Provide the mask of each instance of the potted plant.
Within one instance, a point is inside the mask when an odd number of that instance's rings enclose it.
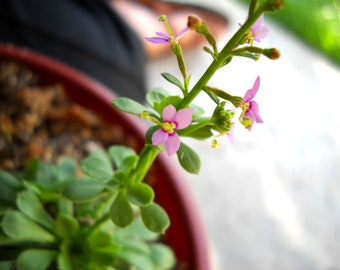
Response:
[[[252,44],[265,36],[267,29],[262,25],[263,13],[281,8],[282,1],[268,0],[260,4],[255,0],[250,5],[248,17],[224,48],[219,49],[206,24],[193,14],[188,17],[188,25],[177,35],[173,34],[165,15],[158,18],[166,24],[168,31],[146,39],[153,43],[169,43],[177,59],[182,80],[168,73],[161,73],[165,79],[179,88],[181,93],[177,96],[170,96],[165,90],[157,89],[148,93],[146,97],[148,107],[128,98],[114,96],[109,90],[78,72],[45,56],[9,45],[1,45],[1,58],[12,59],[24,63],[40,77],[44,85],[62,82],[71,101],[99,114],[106,123],[123,125],[123,137],[132,134],[135,139],[134,148],[118,145],[94,151],[80,161],[79,167],[71,158],[62,158],[55,164],[34,160],[28,162],[23,170],[12,172],[0,171],[0,212],[1,224],[0,239],[1,258],[0,269],[64,269],[172,269],[210,269],[209,250],[200,219],[187,187],[174,166],[169,163],[169,156],[177,155],[180,164],[188,173],[198,173],[200,166],[199,158],[193,149],[179,140],[183,136],[199,139],[211,139],[214,147],[218,146],[218,138],[222,135],[232,136],[232,131],[235,121],[236,110],[240,110],[239,119],[242,125],[250,130],[255,122],[262,123],[257,104],[253,99],[258,90],[260,82],[258,77],[252,88],[242,97],[231,95],[221,89],[209,85],[209,80],[217,70],[230,63],[233,57],[240,56],[258,60],[261,54],[275,60],[280,55],[276,49],[262,49]],[[212,63],[192,88],[179,41],[180,37],[190,28],[205,37],[209,45],[203,49],[212,56]],[[217,104],[213,114],[207,117],[202,110],[192,103],[202,90]],[[155,124],[147,129],[135,116]],[[2,134],[12,128],[2,125]]]

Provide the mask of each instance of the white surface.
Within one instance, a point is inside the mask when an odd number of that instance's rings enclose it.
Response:
[[[221,138],[219,149],[213,149],[210,145],[211,141],[198,142],[190,140],[186,142],[201,154],[202,166],[199,176],[186,175],[199,205],[215,257],[217,269],[248,270],[270,270],[274,269],[291,270],[330,270],[340,269],[340,120],[339,116],[340,78],[340,70],[283,30],[266,21],[271,30],[269,37],[259,45],[278,48],[282,54],[282,58],[274,62],[262,57],[259,62],[238,58],[222,70],[211,80],[210,85],[219,87],[241,96],[252,86],[257,75],[261,75],[261,87],[255,99],[259,104],[264,124],[255,124],[251,133],[238,125],[235,131],[235,143],[231,144],[226,138]],[[149,78],[150,88],[159,86],[176,91],[158,73],[167,71],[179,76],[174,58],[160,59],[149,64]],[[210,63],[210,57],[201,51],[186,53],[188,72],[193,74],[192,85]],[[246,9],[235,4],[231,1],[225,1],[220,8],[224,8],[230,20],[227,33],[228,38],[236,30],[238,22],[242,22],[247,14]],[[210,103],[204,95],[196,102],[210,109]]]

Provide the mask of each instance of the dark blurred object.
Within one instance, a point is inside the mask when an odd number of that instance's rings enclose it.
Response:
[[[106,85],[120,95],[136,99],[142,101],[145,94],[145,67],[146,57],[141,43],[138,37],[114,10],[107,0],[0,0],[0,42],[9,43],[28,48],[53,57],[74,67]]]

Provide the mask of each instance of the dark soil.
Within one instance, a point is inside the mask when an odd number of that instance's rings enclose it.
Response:
[[[61,83],[48,86],[41,86],[38,76],[26,67],[15,62],[1,61],[0,66],[0,169],[13,170],[22,169],[31,158],[39,158],[46,161],[56,161],[59,156],[66,155],[72,157],[79,161],[90,151],[98,147],[107,147],[114,144],[122,144],[132,146],[136,143],[130,136],[125,136],[124,131],[120,126],[107,125],[100,117],[81,106],[69,100]]]

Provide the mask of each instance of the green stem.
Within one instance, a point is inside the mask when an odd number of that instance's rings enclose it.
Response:
[[[197,82],[189,93],[189,94],[185,96],[179,104],[178,103],[177,110],[188,106],[202,90],[202,89],[208,82],[217,70],[221,67],[228,57],[232,55],[232,50],[237,46],[238,46],[244,35],[248,30],[256,21],[262,14],[265,9],[266,1],[253,13],[234,35],[220,52],[216,60],[213,61],[202,76]]]
[[[192,125],[182,130],[179,130],[177,133],[181,136],[187,136],[191,133],[205,126],[210,124],[211,123],[211,119],[210,118],[206,118],[201,120],[200,120],[198,124]]]
[[[136,182],[140,182],[142,181],[152,165],[159,152],[160,151],[158,147],[153,145],[145,145],[140,154],[137,165],[131,176],[131,181]]]

